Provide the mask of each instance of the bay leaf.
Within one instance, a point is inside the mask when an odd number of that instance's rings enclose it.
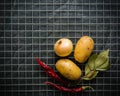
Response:
[[[96,68],[96,70],[101,71],[105,71],[110,67],[109,58],[105,63],[100,66],[98,67],[100,68]]]
[[[99,67],[106,65],[105,66],[108,65],[108,63],[106,63],[108,61],[108,54],[109,54],[109,50],[106,50],[100,53],[97,57],[95,61],[95,67],[96,69],[99,69]],[[107,64],[105,65],[105,64]]]
[[[94,79],[97,75],[99,71],[93,70],[95,71],[91,71],[82,78],[85,80],[90,80]]]
[[[85,76],[82,78],[85,80],[90,80],[96,77],[99,71],[93,70],[91,70],[89,64],[87,63],[85,67]]]
[[[98,54],[99,55],[95,54],[91,55],[88,60],[88,61],[85,66],[85,77],[84,75],[82,79],[86,80],[90,80],[96,77],[99,72],[99,71],[103,71],[107,70],[110,66],[109,59],[109,55],[108,57],[109,53],[109,49],[104,51],[103,51]]]
[[[98,55],[96,54],[92,54],[94,55],[91,55],[88,61],[88,65],[90,69],[90,70],[94,70],[95,68],[95,61]]]
[[[89,66],[88,65],[87,63],[85,66],[85,75],[86,75],[91,71]]]

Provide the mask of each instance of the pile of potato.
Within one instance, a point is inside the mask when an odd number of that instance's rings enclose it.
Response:
[[[92,52],[94,47],[94,40],[89,36],[82,36],[77,42],[75,47],[74,50],[74,51],[73,50],[73,44],[71,40],[67,38],[62,38],[57,41],[54,45],[54,50],[57,55],[61,57],[65,57],[71,54],[71,53],[74,52],[74,57],[75,60],[81,64],[85,62],[88,59]],[[70,80],[76,80],[80,79],[81,75],[82,77],[82,72],[80,68],[80,67],[77,66],[74,62],[69,59],[59,59],[56,63],[55,65],[58,72],[66,78]]]

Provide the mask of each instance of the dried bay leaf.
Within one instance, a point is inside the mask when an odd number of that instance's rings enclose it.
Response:
[[[98,71],[95,70],[90,72],[86,75],[85,75],[83,79],[86,80],[91,80],[96,77],[99,71]]]
[[[95,61],[95,69],[101,71],[107,70],[108,69],[110,65],[109,60],[109,55],[108,57],[109,52],[109,48],[108,50],[106,50],[100,53],[97,57]]]
[[[110,66],[109,59],[102,65],[98,67],[100,68],[96,68],[96,70],[101,71],[106,71]]]
[[[88,65],[87,63],[85,66],[85,76],[87,74],[91,71],[89,66]]]
[[[86,80],[90,80],[96,77],[100,70],[101,71],[106,71],[110,66],[109,59],[109,55],[108,57],[109,53],[109,49],[104,51],[103,51],[98,54],[99,55],[95,54],[91,55],[86,65],[85,66],[85,76],[83,76],[83,79]]]
[[[93,54],[92,57],[91,55],[88,61],[88,65],[91,70],[94,70],[95,68],[95,61],[98,55],[97,54]]]
[[[89,60],[88,61],[88,62],[85,67],[85,76],[82,78],[85,80],[90,80],[96,77],[99,71],[94,70],[94,57],[95,59],[97,55],[95,54],[93,54]],[[89,66],[89,64],[90,64],[90,65]],[[91,68],[91,66],[92,66],[92,67]]]

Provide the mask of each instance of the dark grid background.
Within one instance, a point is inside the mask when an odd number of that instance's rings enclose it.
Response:
[[[81,96],[79,95],[86,96],[119,96],[120,78],[120,35],[120,0],[4,0],[0,1],[0,96]],[[94,87],[96,91],[92,92],[89,90],[82,93],[67,93],[61,92],[49,86],[43,84],[43,82],[49,80],[55,82],[49,77],[45,74],[35,61],[34,54],[38,55],[42,60],[55,69],[54,65],[58,57],[54,54],[53,49],[53,45],[58,39],[63,37],[67,37],[71,39],[75,45],[76,41],[83,35],[88,35],[92,37],[95,41],[95,47],[94,52],[99,52],[106,49],[110,48],[110,58],[111,66],[108,71],[99,73],[95,79],[91,81],[81,82],[82,85],[90,85]],[[80,65],[83,71],[84,73],[84,65]],[[73,54],[71,54],[69,58],[73,59]]]

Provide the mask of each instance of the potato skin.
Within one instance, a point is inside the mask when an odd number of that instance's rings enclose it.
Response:
[[[75,45],[74,56],[75,60],[79,62],[80,63],[84,63],[88,58],[92,52],[94,47],[94,42],[92,38],[88,36],[82,36],[77,42],[76,47]]]
[[[56,66],[57,71],[63,76],[68,79],[71,80],[77,80],[81,77],[82,73],[81,69],[73,62],[71,60],[67,59],[61,59],[57,61],[55,66]]]

